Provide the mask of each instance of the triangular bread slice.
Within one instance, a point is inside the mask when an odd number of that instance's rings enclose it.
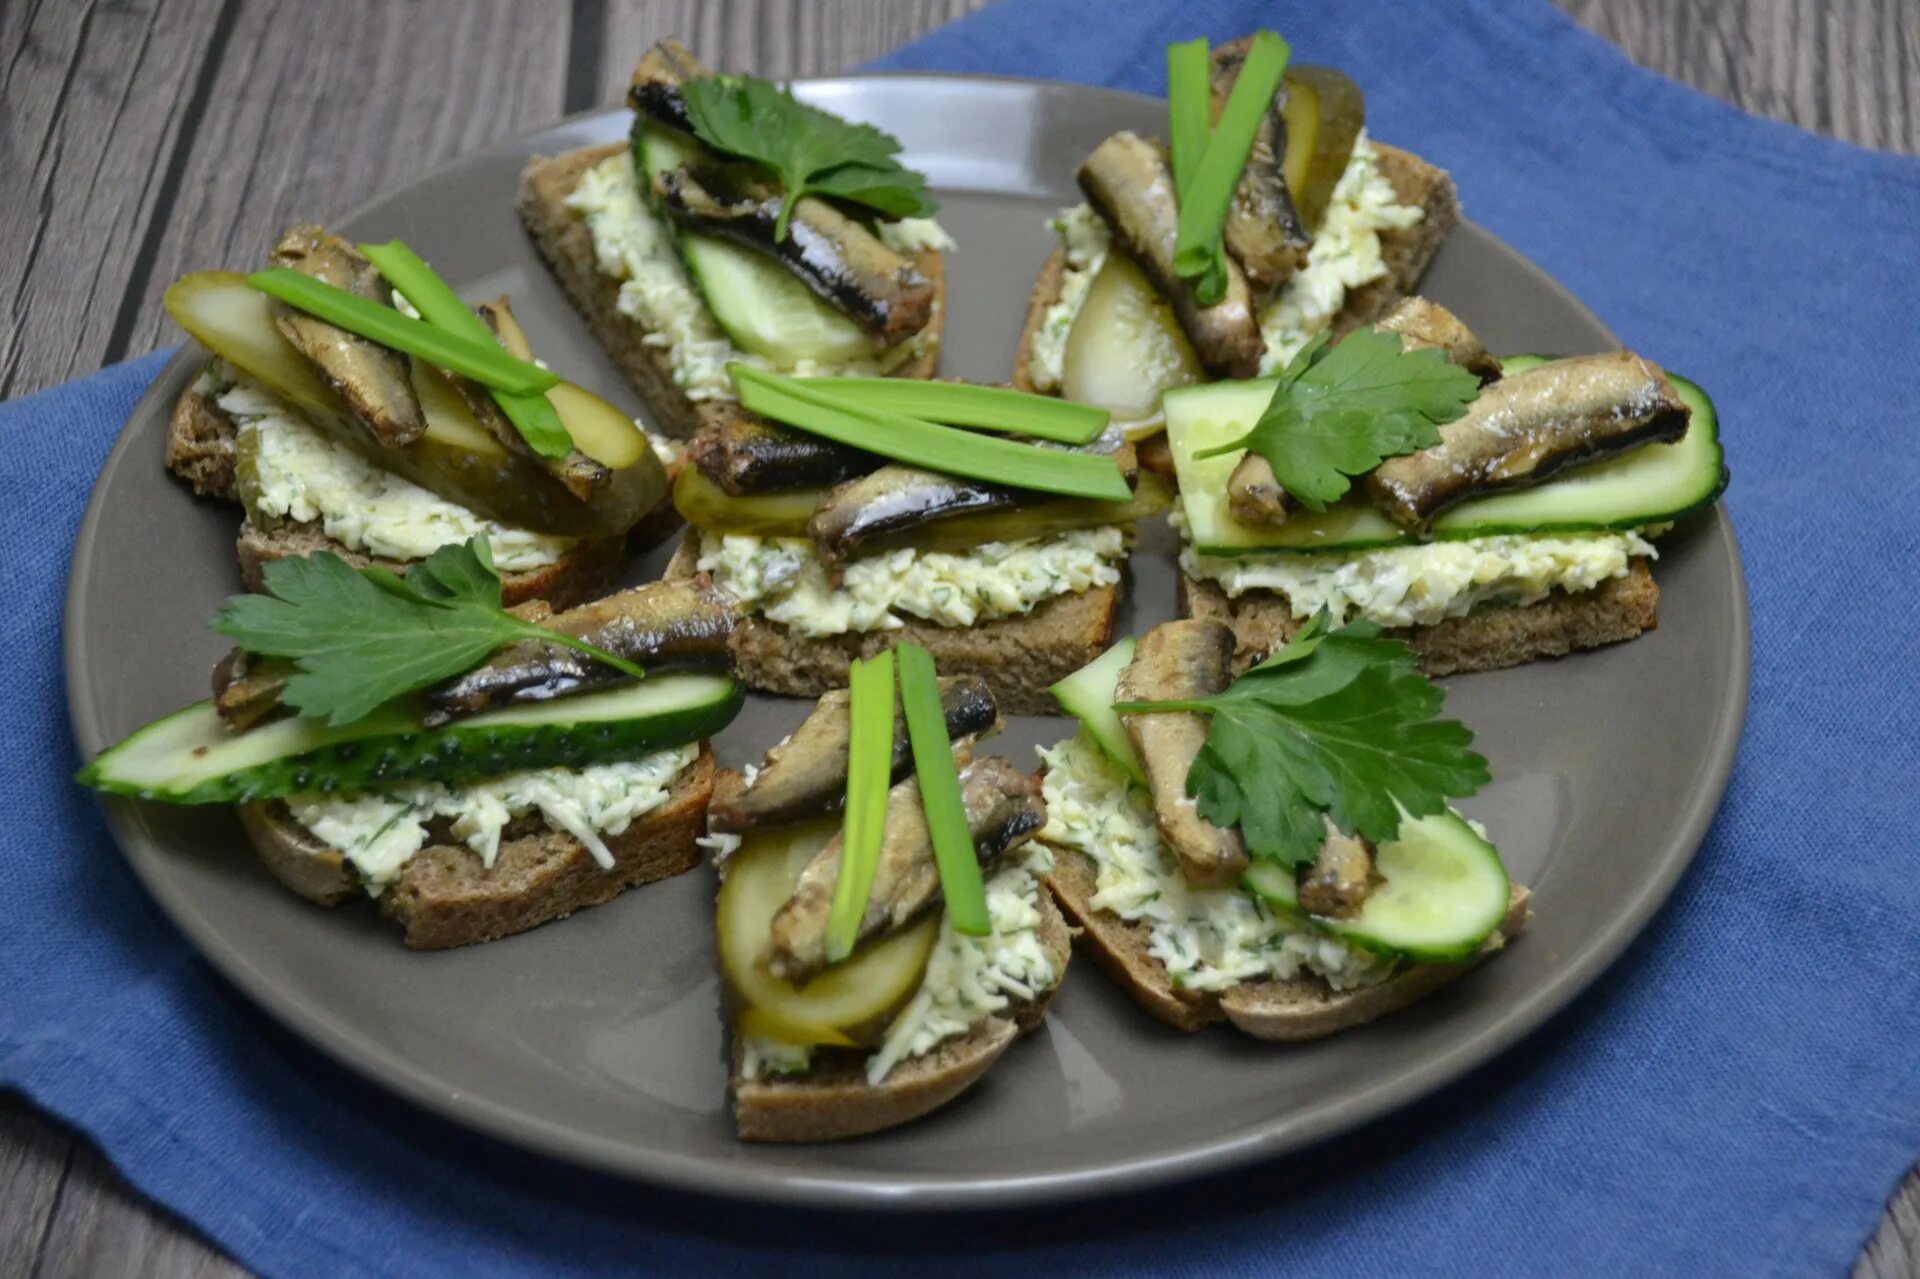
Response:
[[[745,611],[729,643],[739,675],[753,689],[782,695],[812,697],[846,686],[848,668],[852,660],[871,657],[906,640],[925,646],[944,675],[975,675],[986,681],[1004,714],[1050,714],[1058,712],[1048,687],[1097,657],[1113,639],[1121,595],[1119,584],[1046,600],[1027,613],[956,629],[914,619],[897,629],[814,638],[797,635],[789,627]],[[664,572],[666,578],[690,578],[698,573],[697,533],[689,530]]]
[[[657,430],[673,438],[690,438],[707,422],[744,412],[736,403],[721,400],[693,401],[676,382],[662,347],[652,343],[645,325],[619,311],[620,282],[600,272],[587,223],[565,205],[585,172],[625,150],[627,142],[614,142],[549,156],[533,156],[523,172],[517,206],[522,221],[535,246],[608,355],[622,369],[652,413]],[[925,349],[893,371],[893,376],[924,379],[934,376],[944,324],[944,261],[941,253],[929,251],[914,256],[914,264],[935,285],[935,313],[923,333]]]
[[[1411,964],[1381,983],[1342,992],[1311,976],[1285,981],[1246,982],[1221,993],[1176,988],[1163,964],[1149,953],[1150,926],[1092,906],[1097,880],[1093,861],[1076,850],[1053,847],[1054,870],[1044,878],[1069,920],[1079,927],[1097,962],[1150,1016],[1189,1033],[1225,1020],[1258,1039],[1290,1042],[1317,1038],[1396,1012],[1440,989],[1495,953],[1523,929],[1528,917],[1529,892],[1517,883],[1512,886],[1507,916],[1477,954],[1457,963]]]
[[[625,571],[630,545],[646,546],[669,535],[679,522],[665,499],[626,537],[585,539],[547,566],[501,573],[504,602],[509,606],[543,598],[559,611],[603,596],[613,591]],[[203,496],[238,503],[234,459],[235,423],[211,398],[191,383],[177,399],[169,424],[166,467]],[[240,527],[236,551],[242,577],[249,591],[263,591],[265,565],[276,560],[328,550],[359,568],[378,563],[394,572],[404,572],[405,564],[364,556],[329,537],[318,522],[292,522],[262,530],[245,519]],[[663,523],[658,514],[662,507],[670,518]]]
[[[948,1103],[979,1081],[1016,1039],[1038,1027],[1071,959],[1073,931],[1043,886],[1039,889],[1039,939],[1054,963],[1056,979],[1051,988],[979,1022],[965,1036],[950,1040],[925,1055],[900,1062],[878,1086],[866,1082],[864,1051],[817,1049],[813,1066],[804,1076],[751,1080],[740,1076],[740,1044],[734,1044],[733,1107],[738,1136],[747,1141],[790,1143],[843,1139],[873,1133],[915,1120]]]
[[[405,945],[417,949],[441,949],[496,940],[611,900],[629,889],[689,871],[702,860],[699,844],[716,770],[710,749],[703,744],[697,759],[673,780],[664,803],[634,820],[623,833],[602,837],[616,864],[604,869],[578,839],[549,827],[535,815],[510,826],[491,868],[463,844],[432,844],[413,855],[378,900],[382,914],[404,926]],[[239,805],[241,822],[263,863],[288,889],[316,904],[334,907],[364,893],[346,859],[296,822],[284,802]]]

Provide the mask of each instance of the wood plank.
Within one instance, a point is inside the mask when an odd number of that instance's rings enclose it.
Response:
[[[11,1093],[0,1095],[0,1275],[28,1275],[48,1233],[74,1142],[72,1135],[38,1113],[29,1102]]]
[[[87,1141],[75,1140],[70,1171],[62,1187],[58,1210],[51,1221],[34,1275],[36,1279],[244,1279],[248,1272],[225,1256],[179,1220],[153,1206],[131,1189]]]
[[[1742,0],[1557,0],[1581,24],[1617,44],[1634,60],[1753,112],[1867,146],[1909,153],[1920,152],[1920,7],[1912,0]]]
[[[0,263],[0,398],[15,396],[91,371],[107,359],[122,297],[138,274],[144,233],[162,208],[170,162],[193,117],[193,90],[223,31],[222,19],[233,0],[134,0],[115,4],[17,0],[0,11],[0,222],[8,249]]]
[[[186,152],[177,200],[151,250],[153,269],[137,294],[122,350],[133,355],[179,338],[158,304],[165,287],[183,271],[260,263],[280,231],[300,219],[327,221],[429,166],[560,115],[570,32],[565,7],[542,7],[536,22],[524,0],[420,0],[401,6],[381,0],[330,0],[321,12],[304,0],[260,0],[242,5],[203,120]]]

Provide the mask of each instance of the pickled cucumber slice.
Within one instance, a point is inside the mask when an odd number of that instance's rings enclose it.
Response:
[[[1203,380],[1204,372],[1171,307],[1130,259],[1117,250],[1110,252],[1097,273],[1070,330],[1064,347],[1060,393],[1066,399],[1108,409],[1123,430],[1159,420],[1161,392]]]
[[[1281,110],[1286,129],[1286,148],[1281,170],[1303,224],[1311,232],[1319,228],[1365,122],[1365,98],[1355,81],[1333,68],[1313,65],[1290,66],[1283,78],[1285,97]]]
[[[412,709],[396,702],[351,725],[335,727],[300,718],[279,719],[244,733],[230,733],[210,701],[198,703],[140,729],[90,762],[77,777],[82,784],[107,793],[181,804],[241,803],[308,793],[349,793],[382,784],[429,781],[454,784],[526,769],[584,766],[617,761],[711,736],[730,722],[744,702],[744,687],[725,675],[662,675],[603,692],[490,711],[439,729],[422,730]]]
[[[728,860],[717,903],[717,941],[722,975],[741,1004],[740,1030],[754,1028],[772,1038],[795,1044],[872,1043],[894,1012],[917,991],[940,926],[939,911],[904,930],[860,949],[852,958],[823,972],[800,988],[770,975],[758,962],[775,914],[790,897],[803,866],[840,830],[837,817],[751,834]]]

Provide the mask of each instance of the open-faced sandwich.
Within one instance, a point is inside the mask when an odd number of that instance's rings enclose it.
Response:
[[[749,77],[712,75],[679,41],[665,40],[646,53],[634,72],[629,98],[636,115],[631,139],[533,159],[523,174],[519,210],[531,238],[613,359],[631,378],[661,432],[685,440],[707,427],[717,434],[707,448],[766,448],[783,433],[740,411],[726,367],[736,360],[776,372],[928,378],[936,368],[942,320],[946,235],[929,216],[938,207],[925,195],[923,177],[897,163],[898,142],[883,132],[800,103],[778,85]],[[794,482],[813,485],[847,477],[846,462],[822,444],[792,441],[812,469]],[[737,492],[762,491],[745,475]]]
[[[732,1090],[737,1131],[744,1140],[794,1142],[851,1137],[903,1124],[947,1103],[978,1081],[1017,1037],[1037,1027],[1070,959],[1070,930],[1040,881],[1052,859],[1035,837],[1047,820],[1036,779],[1002,758],[974,756],[975,742],[1000,726],[995,701],[983,681],[968,676],[939,678],[931,655],[913,644],[856,663],[848,689],[827,694],[803,723],[756,768],[719,774],[709,820],[721,852],[716,934],[732,1029]]]
[[[1172,621],[1117,646],[1057,689],[1061,704],[1082,722],[1079,735],[1041,752],[1047,823],[1041,834],[1055,861],[1045,880],[1103,968],[1153,1017],[1186,1031],[1225,1020],[1261,1040],[1308,1040],[1396,1011],[1440,988],[1501,948],[1526,924],[1528,899],[1483,833],[1447,804],[1486,783],[1487,769],[1464,726],[1437,718],[1444,694],[1417,673],[1407,648],[1364,622],[1331,631],[1322,616],[1259,667],[1233,677],[1233,635],[1216,621]]]
[[[1308,345],[1277,378],[1182,388],[1166,393],[1167,441],[1178,478],[1183,612],[1230,626],[1241,663],[1277,648],[1316,612],[1374,622],[1408,642],[1428,674],[1494,669],[1631,639],[1656,625],[1655,539],[1685,513],[1710,506],[1727,483],[1714,409],[1699,387],[1626,350],[1556,360],[1517,356],[1496,362],[1450,312],[1416,297],[1378,324]]]
[[[1016,386],[1108,408],[1137,435],[1156,426],[1163,390],[1212,378],[1248,378],[1280,370],[1322,330],[1339,333],[1377,318],[1409,292],[1460,215],[1456,190],[1445,171],[1367,136],[1363,91],[1342,72],[1323,66],[1290,65],[1287,45],[1269,31],[1209,50],[1204,39],[1169,47],[1169,144],[1124,130],[1101,142],[1076,171],[1087,202],[1060,212],[1051,223],[1061,242],[1046,262],[1032,293],[1014,374]]]
[[[1165,483],[1137,466],[1133,446],[1109,426],[1106,411],[1005,389],[957,383],[848,378],[783,378],[736,364],[734,374],[743,403],[794,436],[858,450],[866,460],[854,479],[737,498],[712,481],[699,449],[675,482],[674,500],[691,527],[667,571],[670,578],[704,574],[738,602],[743,617],[733,646],[740,676],[754,689],[809,697],[845,685],[849,663],[908,639],[929,649],[946,673],[981,677],[1010,713],[1044,713],[1052,708],[1046,688],[1100,653],[1110,642],[1135,523],[1169,504]]]
[[[725,600],[691,583],[653,583],[559,614],[537,604],[506,610],[484,537],[442,549],[398,576],[378,567],[357,569],[330,551],[272,562],[263,568],[265,594],[233,597],[211,625],[239,646],[215,669],[213,697],[142,728],[89,763],[79,780],[104,792],[171,804],[236,804],[245,831],[271,872],[295,893],[324,906],[368,896],[404,928],[407,946],[430,949],[488,941],[536,926],[696,865],[715,768],[705,741],[738,713],[744,692],[726,670],[732,614]]]
[[[215,271],[186,275],[166,293],[166,308],[214,357],[175,404],[166,465],[203,495],[237,501],[245,512],[237,546],[242,576],[251,589],[262,589],[266,565],[326,550],[356,564],[400,569],[479,535],[487,540],[509,604],[539,598],[561,607],[605,593],[625,570],[630,533],[659,535],[668,478],[648,438],[626,414],[537,364],[505,298],[471,309],[404,244],[354,246],[314,225],[289,229],[273,250],[271,268],[250,276]]]

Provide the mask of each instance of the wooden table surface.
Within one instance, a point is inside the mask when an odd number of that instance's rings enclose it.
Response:
[[[676,33],[718,67],[780,77],[835,73],[877,56],[984,0],[510,0],[4,0],[0,5],[0,272],[0,399],[22,395],[177,340],[158,306],[163,287],[186,268],[260,260],[279,226],[348,209],[442,159],[590,106],[618,101],[635,56],[654,39]],[[1576,18],[1644,64],[1756,112],[1869,146],[1920,153],[1920,0],[1559,0]],[[196,1235],[128,1189],[92,1145],[16,1096],[0,1092],[0,1276],[230,1276],[242,1271]],[[1920,1172],[1898,1190],[1855,1272],[1870,1277],[1920,1274]]]

